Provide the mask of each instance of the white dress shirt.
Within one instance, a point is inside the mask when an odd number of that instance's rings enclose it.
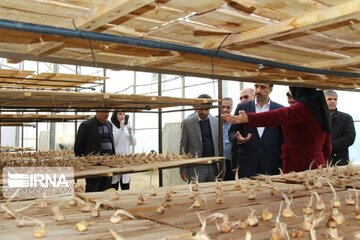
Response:
[[[269,103],[264,104],[262,107],[257,103],[255,103],[255,109],[256,113],[266,112],[269,111],[270,105],[270,98],[268,102]],[[263,133],[265,129],[265,127],[258,127],[257,130],[260,138],[261,138]]]

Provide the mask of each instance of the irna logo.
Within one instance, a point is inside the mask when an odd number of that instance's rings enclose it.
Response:
[[[18,188],[34,188],[39,187],[48,188],[49,186],[54,188],[63,187],[69,187],[69,184],[64,174],[54,174],[56,173],[50,174],[28,174],[10,173],[9,171],[8,176],[8,185],[9,187]]]
[[[6,167],[3,169],[4,183],[4,189],[3,194],[6,199],[16,192],[17,199],[42,198],[44,195],[48,197],[73,195],[74,191],[74,169],[69,167]]]

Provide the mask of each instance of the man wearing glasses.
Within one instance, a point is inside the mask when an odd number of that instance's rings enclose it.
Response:
[[[240,103],[243,103],[254,100],[255,96],[254,91],[254,89],[250,88],[245,88],[240,91]]]
[[[248,128],[246,124],[232,124],[229,130],[229,140],[233,143],[232,154],[232,167],[235,172],[239,167],[239,177],[250,177],[259,174],[273,175],[279,173],[279,169],[281,166],[281,146],[284,142],[281,127],[272,128],[268,127]],[[247,113],[252,112],[263,112],[283,107],[283,106],[275,102],[271,101],[269,96],[273,88],[272,84],[254,84],[255,100],[239,103],[235,111],[235,115],[239,115],[239,111],[242,110]]]

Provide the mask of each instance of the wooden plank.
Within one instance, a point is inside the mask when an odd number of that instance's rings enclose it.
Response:
[[[100,5],[96,6],[92,9],[86,14],[75,19],[75,25],[79,28],[83,29],[92,30],[96,29],[102,26],[107,23],[119,18],[137,9],[142,7],[155,1],[156,0],[106,0]],[[67,25],[69,26],[64,26],[69,28],[73,28],[73,26]]]
[[[24,71],[4,69],[0,69],[0,87],[9,87],[40,88],[70,88],[79,87],[84,84],[91,83],[95,83],[98,81],[107,79],[106,77],[74,74],[50,73],[31,74],[34,72],[32,71]]]
[[[69,109],[69,107],[77,109],[114,109],[133,108],[138,111],[148,109],[146,110],[165,107],[172,107],[182,105],[195,106],[200,104],[217,102],[217,99],[205,99],[193,98],[189,99],[160,96],[162,97],[154,96],[117,94],[113,93],[106,94],[102,93],[70,92],[31,91],[22,91],[0,90],[0,105],[6,108],[20,108],[29,107],[37,109],[40,108],[48,108],[57,109],[64,108]],[[106,95],[106,101],[103,100]]]
[[[7,127],[19,126],[30,127],[35,127],[34,124],[20,123],[22,122],[18,123],[20,122],[0,122],[0,126]]]
[[[222,0],[197,0],[196,2],[182,1],[176,0],[172,0],[167,3],[165,3],[165,7],[166,6],[188,12],[188,13],[193,12],[201,13],[210,11],[220,7],[225,4],[226,4],[226,1]]]
[[[332,68],[347,67],[356,65],[360,64],[360,56],[354,56],[356,57],[352,57],[344,59],[337,59],[327,60],[309,63],[305,66],[316,68]]]
[[[29,151],[33,149],[28,147],[23,147],[7,146],[0,146],[0,151],[3,152],[10,152],[14,151],[12,152],[19,151]]]
[[[295,216],[291,218],[280,217],[280,221],[287,224],[287,229],[302,228],[302,209],[310,199],[311,191],[304,189],[301,185],[252,180],[248,179],[242,179],[238,182],[249,189],[254,188],[257,197],[253,200],[248,199],[249,192],[244,192],[235,185],[235,181],[220,182],[224,198],[224,204],[215,204],[215,197],[218,184],[213,182],[205,183],[200,183],[199,192],[207,197],[207,207],[204,203],[198,208],[189,209],[194,200],[189,197],[190,193],[187,185],[156,189],[157,195],[151,195],[151,190],[146,189],[142,191],[145,200],[143,206],[136,203],[141,190],[116,191],[112,190],[95,193],[83,193],[77,195],[86,201],[97,201],[106,199],[112,202],[116,208],[120,207],[129,211],[136,216],[138,220],[130,220],[126,218],[118,224],[110,224],[109,217],[113,214],[113,210],[100,209],[100,218],[90,218],[90,213],[84,213],[80,211],[81,206],[68,206],[69,199],[48,199],[49,208],[40,209],[35,205],[22,213],[26,216],[30,216],[46,223],[49,239],[71,238],[82,239],[111,239],[107,228],[111,227],[127,239],[152,239],[164,238],[170,234],[174,235],[175,239],[187,239],[200,230],[200,224],[196,212],[205,217],[215,213],[228,214],[229,220],[233,222],[246,219],[251,207],[255,210],[259,221],[257,226],[244,229],[235,229],[228,233],[221,233],[216,228],[215,222],[207,219],[206,231],[211,239],[243,239],[246,230],[252,232],[252,239],[268,239],[270,231],[274,226],[274,220],[266,222],[260,220],[260,213],[267,208],[273,215],[273,220],[276,216],[283,198],[281,191],[293,198],[291,206]],[[359,223],[354,217],[354,206],[345,204],[344,198],[349,192],[345,190],[337,190],[337,194],[342,205],[338,210],[345,216],[345,223],[338,227],[339,233],[346,239],[352,239],[355,231],[360,231]],[[29,238],[34,227],[24,227],[18,232],[13,220],[6,220],[0,217],[0,234],[8,239],[13,239],[19,236],[23,239]],[[323,187],[317,190],[327,207],[324,211],[327,215],[331,213],[330,201],[334,197],[329,187]],[[63,203],[62,209],[66,217],[66,222],[55,223],[50,209],[59,202]],[[74,225],[82,219],[92,223],[83,235],[74,230]],[[156,207],[163,203],[165,194],[173,189],[171,201],[165,202],[166,208],[163,214],[156,213]],[[318,239],[324,239],[327,219],[318,226],[317,233]],[[8,207],[15,209],[23,207],[34,201],[19,201],[10,203]],[[270,187],[276,187],[279,192],[274,195],[270,194]],[[329,172],[333,173],[345,168],[331,168]],[[305,232],[304,237],[298,239],[309,239],[309,233]],[[287,193],[290,187],[294,189],[294,193]],[[293,174],[288,174],[284,176],[289,178]],[[317,170],[313,170],[315,174]]]
[[[216,183],[200,183],[200,192],[206,196],[207,200],[207,208],[204,204],[199,208],[188,209],[194,200],[189,198],[189,193],[186,186],[176,186],[176,194],[172,194],[172,199],[162,215],[155,212],[156,207],[163,202],[166,189],[157,189],[157,196],[150,196],[150,190],[144,191],[144,195],[145,201],[144,205],[137,205],[136,200],[139,195],[139,191],[132,190],[125,192],[119,192],[119,200],[124,208],[138,215],[152,220],[161,223],[183,228],[193,232],[199,231],[200,227],[196,214],[197,212],[206,217],[214,213],[228,213],[230,221],[234,222],[240,219],[246,219],[250,207],[256,210],[256,213],[259,219],[262,211],[266,208],[276,217],[280,203],[283,199],[280,193],[277,195],[270,195],[269,185],[261,181],[262,188],[257,188],[258,184],[255,181],[252,186],[256,188],[256,200],[247,200],[248,193],[242,193],[234,186],[234,182],[223,182],[222,186],[224,193],[224,204],[216,204],[215,199]],[[253,239],[266,239],[274,225],[273,221],[269,222],[264,222],[260,220],[258,226],[254,227],[249,227],[245,230],[237,229],[229,233],[221,233],[215,228],[215,223],[208,220],[206,230],[212,239],[226,238],[227,239],[238,239],[244,236],[246,230],[253,232]],[[338,191],[338,195],[343,205],[339,211],[345,215],[347,223],[339,228],[346,237],[351,237],[355,230],[360,230],[356,227],[350,227],[356,225],[356,221],[353,217],[353,206],[347,206],[344,202],[344,198],[347,193],[346,191]],[[310,193],[306,190],[301,190],[302,186],[295,185],[294,199],[291,208],[294,212],[296,216],[302,216],[302,209],[309,200]],[[286,219],[282,217],[281,221],[287,223],[289,229],[297,227],[302,228],[302,224],[303,218],[299,217],[294,217],[290,219]],[[326,204],[328,205],[333,195],[328,187],[324,187],[321,189],[317,190]],[[105,197],[110,200],[115,194],[107,191],[106,195],[97,193],[89,194],[83,194],[83,197],[88,197],[93,200]],[[273,183],[279,190],[286,193],[290,185],[284,184]],[[325,232],[325,220],[318,231],[319,236]],[[304,237],[299,239],[308,239],[308,232]],[[327,208],[326,212],[330,213],[330,208]],[[244,185],[247,181],[241,180]]]
[[[127,14],[134,10],[146,5],[155,1],[153,0],[120,0],[122,1],[114,0],[107,0],[100,5],[97,5],[91,9],[86,13],[79,16],[72,21],[67,23],[63,21],[62,27],[73,29],[75,27],[80,29],[93,30],[98,28],[109,22],[110,22]],[[46,52],[51,53],[53,49],[59,50],[62,46],[64,47],[63,43],[59,42],[58,43],[52,42],[48,43],[44,43],[43,45],[26,53],[38,55]]]
[[[287,174],[281,175],[274,175],[270,177],[272,181],[276,182],[304,184],[306,181],[312,186],[317,179],[324,185],[328,185],[327,179],[331,181],[334,187],[343,188],[347,187],[354,188],[359,188],[360,176],[360,165],[348,164],[350,165],[336,167],[336,168],[332,167],[328,168],[308,170],[303,172],[295,172]],[[257,178],[263,180],[269,176],[258,176]]]
[[[40,209],[36,207],[32,209],[23,211],[23,214],[42,221],[46,224],[47,234],[46,239],[60,240],[61,239],[77,239],[81,240],[100,239],[113,239],[108,229],[111,228],[126,239],[140,239],[144,240],[151,239],[159,239],[167,237],[174,237],[174,239],[188,239],[193,234],[189,231],[188,231],[166,225],[162,225],[145,219],[135,220],[129,220],[125,219],[117,224],[112,224],[109,220],[114,211],[112,210],[101,210],[99,218],[90,218],[90,213],[81,213],[80,208],[65,206],[62,209],[66,218],[66,222],[55,222],[53,219],[53,214],[51,209],[54,205],[52,204],[45,209]],[[21,232],[17,229],[15,220],[5,221],[4,219],[0,219],[0,233],[3,238],[11,240],[20,239],[28,239],[32,238],[32,233],[34,229],[34,226],[26,226],[21,228]],[[76,224],[82,220],[86,221],[91,224],[86,232],[78,232],[74,229]]]
[[[322,3],[318,1],[308,0],[304,0],[300,1],[296,0],[289,0],[285,1],[277,0],[264,0],[260,1],[252,0],[232,0],[229,5],[232,7],[248,14],[252,14],[259,17],[271,19],[275,21],[281,21],[289,18],[295,16],[306,14],[310,12],[318,11],[333,5],[327,5]]]
[[[59,121],[80,120],[86,119],[90,118],[90,115],[74,115],[54,114],[46,114],[48,115],[42,114],[0,114],[0,122],[27,122],[48,121]]]
[[[215,64],[215,75],[211,72],[211,59],[206,59],[197,55],[198,59],[205,59],[202,64],[207,64],[208,68],[204,69],[199,67],[191,61],[179,59],[179,61],[172,61],[177,63],[176,65],[142,66],[131,66],[122,64],[122,62],[128,60],[128,58],[124,58],[116,57],[116,54],[111,54],[102,57],[97,54],[97,66],[111,69],[137,71],[154,72],[169,74],[192,76],[198,77],[213,78],[214,76],[219,79],[240,81],[253,82],[270,83],[284,85],[294,84],[303,86],[307,85],[307,86],[344,90],[357,91],[356,85],[344,85],[336,79],[345,79],[341,77],[327,76],[336,81],[334,82],[324,84],[321,82],[314,81],[308,85],[304,82],[297,80],[296,76],[302,73],[291,71],[280,71],[288,76],[286,82],[274,74],[272,78],[265,77],[253,78],[243,78],[239,72],[225,68],[217,67],[218,64],[222,62],[229,62],[228,66],[248,66],[248,71],[252,71],[257,68],[257,66],[245,64],[244,63],[240,64],[237,62],[220,60],[216,59]],[[37,61],[41,61],[57,63],[63,63],[93,67],[93,61],[91,57],[86,59],[76,60],[76,58],[82,56],[82,53],[71,51],[61,51],[52,56],[35,56],[27,54],[22,54],[16,53],[16,49],[9,44],[0,44],[0,49],[4,50],[0,52],[0,56],[14,58],[27,59]],[[358,81],[358,78],[347,78],[355,81]],[[310,74],[307,76],[311,77],[314,75]]]
[[[214,182],[204,183],[200,183],[198,192],[204,194],[207,200],[207,206],[203,202],[202,207],[189,209],[195,200],[189,196],[192,195],[187,184],[174,186],[165,188],[156,188],[156,195],[154,196],[151,194],[153,190],[149,189],[120,191],[111,190],[100,193],[79,193],[80,197],[89,201],[96,201],[100,199],[115,199],[115,202],[118,206],[132,212],[158,221],[162,219],[175,217],[179,212],[188,213],[194,213],[198,211],[222,209],[228,208],[234,206],[252,206],[282,200],[281,193],[277,195],[271,195],[269,185],[262,181],[259,183],[253,180],[240,180],[241,185],[248,188],[246,192],[242,192],[240,188],[236,186],[235,181],[226,181],[221,183],[224,199],[224,204],[216,204],[215,199],[216,185]],[[274,183],[273,186],[276,186],[279,191],[287,192],[291,185],[295,190],[294,196],[308,196],[307,191],[303,191],[302,185],[294,184]],[[156,214],[156,208],[162,203],[169,205],[164,214]],[[248,200],[248,192],[250,188],[254,188],[257,196],[255,200]],[[144,200],[144,204],[139,206],[137,199],[141,192],[143,192]],[[165,201],[165,196],[168,192],[175,190],[175,193],[171,193],[172,201]],[[330,192],[329,188],[324,187],[320,192]],[[120,201],[116,200],[117,195]]]
[[[196,164],[208,164],[219,161],[223,160],[223,157],[209,157],[205,158],[199,158],[180,160],[173,160],[165,162],[145,163],[147,164],[136,165],[132,163],[128,164],[131,166],[118,167],[114,166],[110,168],[110,167],[101,166],[92,167],[88,167],[83,170],[75,170],[74,176],[78,178],[103,174],[114,173],[128,173],[148,171],[152,171],[160,169],[168,168],[172,168],[182,166]]]
[[[149,32],[147,35],[151,37],[160,37],[165,35],[168,39],[175,40],[180,39],[188,44],[200,44],[204,42],[207,42],[213,39],[218,39],[218,37],[208,35],[208,36],[199,36],[194,37],[194,31],[201,29],[204,29],[208,31],[216,31],[216,29],[204,26],[194,23],[190,23],[183,21],[176,21],[168,24],[160,28],[155,29]]]
[[[13,21],[19,21],[20,18],[22,22],[24,22],[38,24],[45,24],[54,26],[59,27],[61,27],[65,25],[70,25],[72,22],[72,20],[68,18],[48,15],[38,14],[31,11],[24,11],[18,10],[11,8],[6,8],[0,7],[0,17],[1,15],[3,19],[5,19]]]
[[[256,17],[228,7],[229,8],[220,8],[210,12],[200,15],[191,16],[191,20],[208,25],[214,26],[218,29],[225,29],[234,33],[246,31],[268,24],[266,20]]]
[[[15,1],[6,0],[0,3],[0,10],[4,19],[74,28],[73,19],[80,30],[82,24],[91,30],[119,35],[177,43],[186,46],[201,46],[205,48],[218,48],[227,33],[232,33],[245,38],[243,42],[231,47],[222,46],[221,49],[236,54],[244,54],[248,56],[277,61],[283,61],[303,66],[305,62],[310,66],[329,68],[344,71],[357,71],[359,50],[358,31],[359,26],[356,1],[320,0],[290,0],[286,1],[274,0],[257,1],[253,0],[235,0],[231,1],[213,0],[190,2],[174,0],[140,1],[107,1],[101,2],[88,0],[39,1],[24,5],[25,0]],[[92,47],[96,55],[97,65],[111,68],[157,72],[228,79],[287,84],[301,84],[314,86],[357,90],[357,78],[345,78],[298,73],[291,71],[274,71],[270,69],[263,69],[260,74],[255,74],[256,65],[216,59],[213,73],[210,59],[197,56],[185,57],[181,54],[138,47],[130,47],[93,41]],[[93,65],[93,58],[87,41],[82,40],[9,30],[1,30],[0,48],[1,56],[7,56],[17,62],[24,59],[59,62],[69,64]],[[42,87],[52,88],[51,83],[42,83]],[[247,79],[243,79],[245,70],[251,76]],[[35,87],[38,82],[32,81],[30,87]],[[255,44],[245,44],[249,40]],[[93,26],[90,19],[96,20]],[[315,24],[317,17],[321,19]],[[232,71],[230,66],[235,66]],[[6,87],[11,87],[7,82]],[[24,83],[21,87],[27,87]],[[119,10],[119,14],[114,11]]]
[[[223,44],[223,46],[234,45],[232,44],[241,45],[248,44],[269,39],[276,37],[292,34],[310,29],[328,25],[338,22],[347,20],[359,15],[360,7],[360,2],[357,0],[353,0],[333,7],[316,12],[305,15],[306,16],[295,17],[276,23],[271,24],[251,30],[229,36]],[[214,45],[210,42],[204,45]],[[220,43],[223,39],[216,41]],[[218,44],[214,44],[217,46]]]
[[[11,9],[15,9],[24,12],[29,12],[30,8],[31,10],[39,15],[58,16],[69,18],[74,18],[80,14],[84,12],[89,10],[89,7],[84,7],[77,5],[56,1],[43,1],[39,2],[35,1],[19,0],[20,1],[5,0],[0,1],[0,7]]]

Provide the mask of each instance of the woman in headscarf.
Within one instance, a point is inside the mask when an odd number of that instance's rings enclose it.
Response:
[[[131,154],[131,146],[136,146],[136,139],[131,127],[126,121],[127,116],[124,112],[114,111],[111,118],[111,121],[113,125],[113,131],[115,151],[116,154],[124,155]],[[118,189],[119,183],[120,181],[121,190],[125,190],[129,189],[130,185],[131,175],[129,174],[123,174],[121,175],[114,175],[112,179],[112,188]]]
[[[248,127],[271,127],[282,126],[285,142],[282,148],[282,169],[284,173],[295,171],[303,171],[309,168],[310,165],[315,168],[326,164],[331,155],[331,144],[330,125],[329,112],[324,95],[322,91],[318,91],[314,88],[296,87],[290,87],[290,91],[296,102],[290,106],[261,113],[251,113],[239,112],[239,116],[234,116],[227,114],[223,114],[222,117],[233,124],[248,123]]]

